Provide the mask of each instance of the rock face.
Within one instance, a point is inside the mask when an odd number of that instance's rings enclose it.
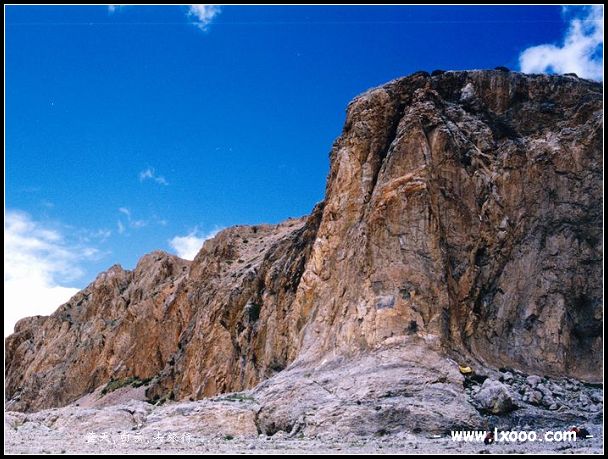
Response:
[[[230,228],[206,243],[193,262],[188,282],[181,297],[177,298],[174,305],[176,313],[188,318],[188,323],[181,334],[176,352],[158,378],[158,384],[149,392],[152,399],[168,396],[181,399],[187,397],[199,398],[223,392],[236,391],[251,387],[285,368],[290,363],[289,356],[298,345],[291,329],[293,302],[315,238],[322,212],[322,206],[318,206],[309,217],[288,221],[276,226],[266,225]]]
[[[506,366],[524,371],[596,381],[602,380],[602,85],[573,77],[531,76],[500,71],[472,71],[435,74],[418,73],[364,93],[349,104],[344,130],[332,149],[325,200],[307,217],[275,225],[239,226],[225,230],[206,243],[192,263],[158,252],[145,256],[132,273],[115,266],[50,316],[22,319],[6,342],[6,397],[10,409],[26,411],[66,405],[114,378],[153,378],[146,396],[152,400],[197,398],[256,387],[263,402],[257,421],[259,430],[293,429],[300,422],[310,431],[321,430],[324,420],[309,413],[330,412],[341,396],[352,408],[351,425],[372,414],[383,431],[421,419],[424,428],[442,430],[453,424],[474,425],[478,415],[467,405],[441,412],[451,399],[466,405],[462,377],[450,357],[489,367]],[[325,383],[302,376],[329,362],[337,366]],[[366,403],[380,399],[376,390],[389,393],[387,404],[378,411]]]
[[[290,343],[286,318],[314,239],[323,207],[319,205],[310,217],[289,220],[278,225],[239,226],[225,230],[206,244],[192,263],[161,252],[155,252],[142,258],[133,273],[114,266],[50,316],[24,319],[16,325],[15,333],[6,339],[6,391],[10,393],[7,409],[28,411],[65,405],[113,379],[135,376],[143,380],[154,378],[157,384],[148,394],[151,399],[197,397],[250,387],[286,367]]]
[[[269,435],[282,431],[292,436],[299,435],[316,438],[379,437],[404,432],[446,434],[453,428],[470,429],[481,426],[482,419],[472,404],[466,402],[463,391],[463,379],[456,366],[439,353],[429,349],[419,337],[410,336],[394,339],[381,348],[349,357],[340,356],[291,367],[257,386],[252,394],[260,405],[256,418],[259,432]]]
[[[414,328],[418,334],[431,336],[447,348],[467,352],[488,363],[592,379],[600,378],[602,347],[601,239],[602,97],[599,85],[569,77],[527,76],[512,73],[480,72],[450,72],[434,77],[419,73],[363,94],[349,105],[344,131],[332,150],[324,213],[308,268],[298,291],[297,304],[309,326],[305,327],[299,356],[372,347]]]
[[[7,408],[30,411],[53,406],[62,406],[114,378],[136,375],[142,378],[150,378],[158,373],[175,351],[180,333],[184,326],[183,319],[171,313],[170,306],[188,273],[189,262],[161,252],[154,252],[142,258],[133,272],[127,272],[119,266],[114,266],[98,276],[94,282],[76,295],[49,317],[24,318],[15,325],[15,333],[6,339],[6,392],[11,396]]]

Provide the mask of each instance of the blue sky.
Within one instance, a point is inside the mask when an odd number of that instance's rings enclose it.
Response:
[[[330,147],[340,132],[347,102],[366,89],[418,70],[488,68],[500,65],[530,71],[563,71],[573,68],[597,79],[597,49],[598,9],[537,7],[208,7],[200,6],[151,7],[62,7],[6,6],[5,243],[5,271],[16,286],[37,285],[41,288],[30,304],[50,298],[52,303],[89,283],[98,272],[117,262],[130,269],[145,252],[161,249],[190,256],[206,236],[227,225],[275,222],[308,213],[323,197]],[[47,305],[25,311],[47,313],[56,307]],[[579,50],[586,39],[594,54]],[[572,27],[581,18],[583,27]]]

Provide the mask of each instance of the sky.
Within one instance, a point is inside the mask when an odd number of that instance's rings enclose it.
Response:
[[[306,214],[323,198],[330,148],[341,130],[348,101],[367,89],[419,70],[493,68],[500,65],[530,73],[575,73],[584,78],[603,80],[603,7],[497,7],[403,7],[352,6],[348,7],[146,6],[92,6],[6,6],[5,12],[5,335],[11,332],[16,319],[30,315],[50,313],[114,263],[131,270],[143,254],[159,248],[192,260],[206,238],[233,224],[278,223],[287,218]]]

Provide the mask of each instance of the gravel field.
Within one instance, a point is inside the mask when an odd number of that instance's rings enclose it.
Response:
[[[446,437],[434,439],[418,435],[403,434],[393,438],[340,440],[299,438],[295,439],[284,438],[280,436],[252,438],[192,438],[185,441],[178,435],[175,439],[156,440],[153,436],[138,438],[134,436],[129,440],[121,439],[120,434],[111,435],[106,439],[93,440],[87,435],[76,435],[35,429],[18,432],[9,432],[5,439],[5,453],[34,454],[46,453],[61,454],[82,453],[87,454],[104,452],[119,454],[139,453],[144,452],[149,454],[190,453],[259,454],[324,454],[426,454],[450,451],[456,454],[477,453],[497,454],[502,453],[528,453],[601,454],[603,450],[603,438],[601,434],[601,426],[593,426],[590,430],[597,434],[594,438],[582,441],[551,443],[516,443],[485,445],[481,443],[457,443]]]

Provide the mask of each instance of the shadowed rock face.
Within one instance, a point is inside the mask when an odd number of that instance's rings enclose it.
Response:
[[[368,375],[376,364],[366,356],[383,352],[384,390],[401,373],[386,371],[392,360],[409,362],[428,351],[429,365],[420,360],[411,387],[435,383],[437,371],[450,375],[439,382],[453,392],[460,382],[442,356],[453,355],[488,366],[507,366],[537,373],[563,375],[597,381],[602,379],[602,85],[573,77],[532,76],[496,71],[448,72],[431,77],[421,72],[359,95],[348,107],[344,131],[332,148],[325,200],[309,216],[275,225],[239,226],[225,230],[206,243],[192,263],[158,252],[145,256],[132,273],[115,266],[50,316],[22,319],[6,342],[6,395],[10,409],[28,411],[67,404],[111,379],[132,376],[154,379],[148,397],[194,398],[250,388],[289,367],[272,381],[284,388],[290,371],[324,361],[358,361],[356,374]],[[280,411],[279,389],[261,385]]]

